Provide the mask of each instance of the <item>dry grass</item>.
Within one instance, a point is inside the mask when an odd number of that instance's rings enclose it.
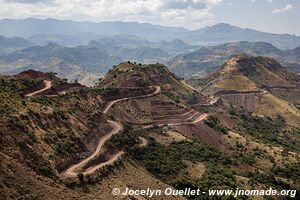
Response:
[[[255,186],[251,188],[249,185],[249,178],[241,176],[235,176],[238,183],[242,186],[243,186],[243,190],[244,189],[250,190],[253,189],[253,188],[257,190],[258,189],[264,189],[265,187],[263,185],[259,184],[260,185],[255,185]],[[251,196],[253,197],[249,197],[249,199],[254,200],[261,200],[265,199],[261,196]]]
[[[221,90],[226,90],[245,91],[254,91],[258,90],[258,89],[254,83],[244,76],[240,75],[233,75],[222,79],[222,81],[215,84],[215,86],[214,86],[216,91]]]
[[[121,195],[117,196],[113,196],[110,191],[114,188],[120,188],[123,192],[125,188],[128,188],[138,190],[150,188],[151,189],[158,189],[163,190],[172,187],[160,181],[154,177],[148,172],[143,168],[132,161],[130,159],[129,162],[125,162],[124,168],[117,170],[114,174],[110,175],[107,179],[104,179],[101,183],[91,187],[90,192],[95,196],[101,197],[101,199],[130,199],[129,197],[125,197]],[[156,196],[150,199],[159,200],[165,200],[186,199],[178,196],[172,197],[174,196]],[[140,199],[144,199],[141,196]]]
[[[290,152],[286,155],[283,155],[284,149],[281,147],[271,146],[255,141],[251,138],[247,138],[242,136],[237,133],[230,131],[229,132],[227,136],[225,136],[227,142],[230,147],[236,148],[236,145],[239,144],[243,145],[247,152],[254,153],[252,152],[258,151],[262,152],[265,156],[261,157],[255,157],[255,158],[257,162],[257,166],[261,169],[269,170],[273,165],[270,161],[269,157],[273,158],[275,163],[278,164],[284,165],[284,164],[297,162],[300,158],[300,155],[294,152]]]
[[[292,85],[289,82],[282,78],[278,75],[265,69],[264,69],[260,72],[259,76],[253,77],[251,77],[251,78],[254,82],[259,84],[262,83],[265,85],[272,86],[284,86],[288,87]]]
[[[118,71],[123,72],[124,72],[132,70],[133,66],[132,65],[127,63],[124,63],[118,66]]]
[[[189,176],[191,179],[192,180],[196,181],[202,178],[202,177],[205,172],[206,168],[204,164],[202,163],[193,163],[189,161],[185,161],[185,165],[187,166],[187,169]]]
[[[281,99],[280,99],[269,93],[266,93],[268,94],[258,95],[255,104],[255,113],[261,115],[273,117],[279,115],[280,115],[286,119],[288,124],[300,128],[300,112],[298,109],[287,102]]]
[[[187,140],[190,140],[178,132],[174,131],[170,131],[165,134],[161,134],[157,133],[153,134],[152,132],[151,136],[159,143],[167,146],[169,145],[173,142],[179,142]]]

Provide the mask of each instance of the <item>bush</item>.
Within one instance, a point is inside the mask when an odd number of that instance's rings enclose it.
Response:
[[[267,117],[268,118],[263,117],[253,116],[249,113],[245,112],[239,114],[241,121],[238,125],[243,128],[245,132],[251,135],[268,143],[273,144],[280,145],[285,147],[291,150],[299,151],[300,140],[299,137],[299,129],[294,128],[292,129],[288,128],[288,126],[285,121],[281,116],[278,116],[274,119]]]
[[[114,87],[110,87],[108,88],[98,88],[94,89],[94,92],[98,95],[114,95],[119,93],[119,89]]]
[[[177,143],[173,143],[169,146],[164,146],[151,140],[148,144],[147,148],[142,149],[134,147],[129,150],[129,154],[135,159],[141,162],[150,172],[156,176],[165,180],[170,180],[178,178],[178,174],[184,173],[185,168],[184,161],[187,160],[193,162],[220,162],[226,164],[231,163],[230,159],[217,150],[205,144],[197,142],[189,142],[185,141]]]
[[[278,176],[291,179],[297,182],[300,182],[300,162],[296,163],[290,164],[288,164],[283,167],[276,166],[276,165],[272,167],[272,172]]]
[[[37,152],[35,148],[32,148],[23,141],[24,142],[19,141],[21,142],[18,142],[18,145],[23,154],[29,162],[28,163],[31,168],[39,174],[50,178],[54,178],[55,177],[55,173],[51,166],[50,162],[39,153]]]
[[[43,138],[46,143],[52,146],[55,150],[57,155],[61,154],[62,155],[67,155],[75,153],[79,151],[83,148],[83,143],[80,138],[79,138],[70,130],[67,131],[63,133],[59,132],[58,133],[48,132],[47,133]]]
[[[213,116],[209,116],[205,121],[204,119],[204,123],[208,126],[216,130],[217,131],[224,133],[222,134],[227,134],[229,129],[225,126],[222,124],[221,123],[217,117]]]

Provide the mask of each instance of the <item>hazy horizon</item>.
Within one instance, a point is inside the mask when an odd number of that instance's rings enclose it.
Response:
[[[213,24],[205,26],[201,28],[197,29],[191,29],[180,26],[172,26],[157,24],[149,22],[130,21],[123,21],[119,20],[111,21],[100,21],[82,20],[65,19],[51,18],[41,18],[31,17],[27,17],[25,18],[4,18],[0,19],[1,20],[24,20],[28,19],[45,20],[53,20],[64,21],[83,22],[104,23],[112,23],[116,22],[129,23],[148,24],[165,27],[172,28],[180,28],[184,29],[188,31],[196,31],[201,29],[218,25],[223,24],[227,24],[236,27],[244,29],[251,29],[257,31],[274,34],[287,34],[296,36],[300,36],[300,34],[288,33],[282,33],[270,32],[249,27],[243,27],[233,24],[226,22],[217,22]],[[121,35],[123,35],[122,33]]]
[[[248,28],[260,31],[274,33],[300,35],[300,28],[295,19],[300,18],[300,14],[299,10],[300,2],[295,0],[287,0],[283,1],[275,0],[245,0],[243,1],[233,0],[141,0],[136,1],[130,0],[122,1],[112,0],[114,1],[98,0],[79,0],[75,1],[67,0],[0,0],[0,19],[20,19],[31,18],[44,19],[51,18],[61,20],[86,21],[99,22],[112,22],[117,21],[147,23],[171,27],[182,27],[189,30],[194,30],[220,23],[226,23],[243,28]]]

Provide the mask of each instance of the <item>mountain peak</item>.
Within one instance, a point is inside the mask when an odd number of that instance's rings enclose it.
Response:
[[[239,67],[238,61],[239,62],[242,58],[244,56],[238,55],[240,56],[236,56],[227,61],[219,71],[222,74],[226,74],[231,73],[237,71],[238,71]]]
[[[215,93],[225,91],[241,91],[246,92],[259,91],[264,88],[277,88],[296,87],[299,77],[297,74],[288,71],[274,59],[266,57],[258,57],[243,55],[238,55],[233,57],[229,60],[215,73],[210,76],[208,83],[205,84],[209,87],[210,92]]]
[[[232,74],[241,74],[248,77],[259,77],[266,73],[272,73],[276,74],[280,77],[286,76],[288,73],[281,64],[279,64],[276,60],[272,58],[259,56],[257,57],[245,55],[238,55],[233,57],[224,64],[218,71],[219,75]]]
[[[54,42],[49,42],[47,45],[47,47],[60,47],[60,45]]]
[[[208,26],[208,31],[211,32],[229,32],[236,28],[238,27],[236,27],[226,23],[220,23],[209,27]]]
[[[213,26],[220,27],[232,27],[232,25],[228,23],[219,23]]]
[[[110,86],[135,87],[146,87],[150,85],[159,85],[167,83],[170,79],[174,79],[179,80],[174,74],[170,72],[168,68],[164,65],[158,63],[156,64],[148,64],[144,65],[142,64],[132,63],[128,61],[115,66],[109,71],[105,77],[101,82],[100,85],[105,87]]]

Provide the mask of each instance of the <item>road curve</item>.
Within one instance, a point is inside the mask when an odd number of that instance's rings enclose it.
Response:
[[[139,137],[139,140],[142,142],[138,145],[141,147],[146,147],[148,144],[148,140],[142,137]]]
[[[122,155],[126,152],[122,151],[119,151],[119,152],[115,154],[107,161],[98,165],[92,166],[85,170],[87,171],[82,174],[86,175],[91,174],[98,170],[99,169],[107,165],[109,165],[113,163],[118,160],[118,159],[122,157]],[[148,144],[148,140],[142,137],[139,137],[139,138],[141,142],[139,145],[141,147],[146,147]]]
[[[91,174],[103,167],[111,164],[118,160],[124,153],[124,151],[120,151],[112,156],[109,160],[103,163],[96,165],[90,167],[83,172],[81,170],[93,159],[98,156],[101,151],[104,144],[114,135],[118,133],[123,130],[123,126],[120,122],[109,120],[108,121],[113,129],[108,133],[104,136],[100,138],[96,149],[92,155],[76,164],[73,165],[60,174],[62,178],[66,179],[76,177],[80,173],[87,175],[87,174]],[[103,111],[104,114],[107,114],[114,104],[123,101],[142,98],[150,97],[157,94],[161,92],[161,88],[158,86],[151,86],[156,90],[150,94],[133,97],[128,97],[119,99],[112,101],[108,104],[106,106]],[[27,97],[31,97],[38,94],[50,89],[52,85],[51,81],[44,80],[45,87],[43,89],[24,95]],[[196,119],[192,122],[186,122],[180,123],[168,124],[169,126],[173,126],[185,124],[190,124],[197,123],[204,120],[209,115],[203,114]],[[141,142],[140,147],[144,147],[147,146],[148,142],[145,138],[139,137]],[[148,126],[144,126],[144,128],[149,128],[154,126],[152,125]],[[166,124],[159,124],[160,127]]]
[[[110,102],[106,107],[103,112],[104,114],[108,114],[107,113],[114,104],[119,102],[122,101],[136,99],[148,97],[152,96],[161,92],[161,88],[158,86],[152,86],[150,87],[155,88],[155,91],[154,92],[150,94],[144,95],[133,97],[129,97],[123,98],[116,100]]]
[[[64,178],[71,178],[76,177],[78,173],[87,174],[91,174],[100,168],[104,166],[109,165],[116,161],[120,157],[125,153],[122,151],[119,152],[112,157],[107,161],[98,165],[93,166],[89,168],[83,172],[79,171],[84,168],[83,167],[99,154],[103,146],[107,140],[108,140],[114,135],[118,133],[123,129],[123,125],[120,122],[108,120],[108,122],[112,125],[113,129],[112,131],[111,131],[103,137],[99,139],[99,142],[97,147],[95,151],[92,155],[76,164],[68,168],[68,169],[61,173],[61,177]],[[106,106],[103,112],[105,114],[107,114],[111,107],[115,104],[119,102],[129,100],[143,98],[152,96],[156,94],[160,93],[161,89],[159,86],[154,86],[155,90],[154,92],[150,94],[133,97],[127,97],[112,101]]]
[[[113,135],[119,133],[123,128],[122,124],[119,124],[121,123],[109,120],[108,121],[114,129],[110,131],[110,132],[103,137],[100,138],[99,141],[98,145],[96,149],[92,155],[76,164],[70,167],[60,175],[64,178],[69,178],[76,177],[79,172],[80,174],[80,170],[94,158],[99,154],[102,148],[106,141],[110,139]],[[91,173],[87,169],[83,174]],[[90,169],[91,171],[93,170],[91,169]],[[109,162],[108,160],[107,162]]]
[[[122,157],[121,156],[126,152],[122,151],[120,151],[114,155],[107,161],[97,165],[92,166],[85,170],[86,171],[82,174],[87,175],[92,174],[98,170],[99,169],[107,165],[110,165],[118,160],[120,160],[118,159]]]
[[[43,82],[44,86],[45,87],[41,89],[31,93],[26,94],[25,97],[32,97],[49,89],[52,87],[52,82],[48,80],[44,80]]]
[[[161,126],[159,127],[167,125],[168,126],[176,126],[186,124],[195,124],[200,122],[206,119],[209,115],[207,114],[203,114],[198,117],[198,118],[191,122],[187,122],[186,120],[186,122],[172,123],[167,124],[161,123],[163,124],[157,124],[157,126]],[[146,129],[148,128],[152,128],[155,126],[153,125],[146,125],[142,127]]]

